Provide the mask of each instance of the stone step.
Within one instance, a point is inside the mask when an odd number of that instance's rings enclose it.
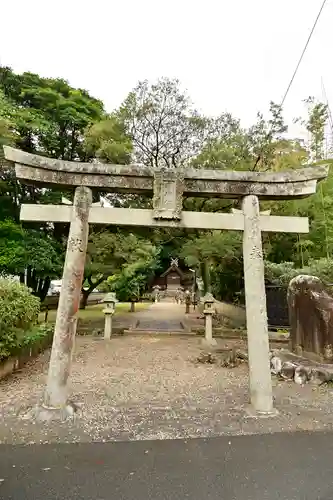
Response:
[[[194,336],[197,334],[194,332],[183,330],[150,330],[130,329],[126,329],[128,330],[124,330],[124,334],[137,335],[159,335],[157,336],[164,335],[168,335],[187,336]]]

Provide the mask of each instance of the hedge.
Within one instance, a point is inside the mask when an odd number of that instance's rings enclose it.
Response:
[[[43,336],[47,335],[45,328],[35,326],[40,308],[40,302],[38,298],[32,295],[27,287],[13,280],[9,280],[1,278],[0,281],[0,360],[5,359],[17,352],[24,346],[30,345]]]

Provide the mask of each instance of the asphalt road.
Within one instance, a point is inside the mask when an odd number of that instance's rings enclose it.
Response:
[[[138,442],[16,446],[0,445],[0,500],[75,500],[158,500],[165,499],[218,500],[333,500],[333,433],[295,433],[284,434],[228,437],[171,441],[142,441]]]

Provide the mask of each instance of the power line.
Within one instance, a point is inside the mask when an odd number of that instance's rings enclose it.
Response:
[[[317,15],[309,35],[298,62],[292,76],[281,102],[280,107],[282,107],[285,101],[290,89],[293,82],[298,71],[300,65],[307,49],[317,24],[322,12],[327,0],[323,0],[323,2]]]
[[[297,73],[304,56],[309,44],[320,17],[327,0],[323,0],[322,4],[316,17],[311,30],[307,39],[304,47],[301,54],[296,66],[280,104],[280,109],[283,106]],[[261,151],[257,159],[253,171],[256,167],[260,160],[262,155],[262,151]],[[271,131],[271,130],[267,133],[267,137]]]

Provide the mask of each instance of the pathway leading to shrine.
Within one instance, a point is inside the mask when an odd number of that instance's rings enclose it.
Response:
[[[332,390],[327,387],[299,386],[273,378],[274,396],[280,414],[272,419],[245,419],[244,407],[248,405],[248,368],[245,363],[234,369],[223,368],[216,365],[206,365],[195,362],[202,352],[201,338],[196,335],[166,335],[156,327],[170,328],[185,319],[184,306],[163,302],[152,305],[149,309],[128,315],[131,319],[137,318],[155,328],[155,334],[140,334],[116,335],[108,341],[93,335],[76,336],[69,399],[78,405],[78,410],[74,418],[64,422],[36,423],[31,416],[34,406],[43,398],[50,351],[46,351],[20,371],[0,382],[0,443],[28,443],[116,441],[202,437],[237,434],[261,433],[299,430],[332,429]],[[219,347],[229,346],[233,342],[217,338]]]
[[[135,333],[177,334],[181,334],[190,333],[185,313],[185,305],[180,305],[173,302],[158,302],[153,304],[147,309],[137,314],[137,318],[132,327],[128,332]]]

